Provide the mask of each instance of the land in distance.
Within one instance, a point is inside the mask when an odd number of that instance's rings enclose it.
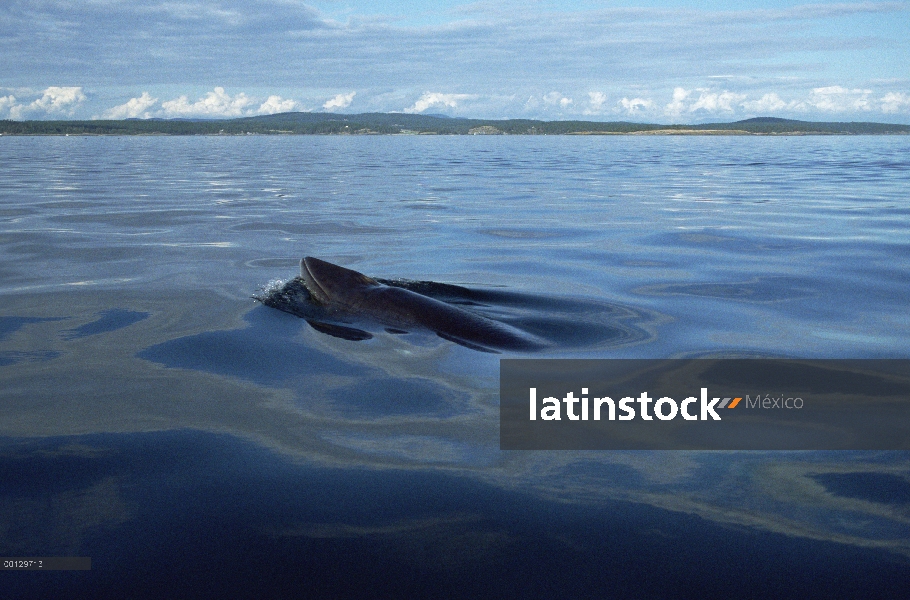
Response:
[[[674,125],[622,122],[568,121],[545,121],[525,119],[476,119],[400,113],[366,113],[362,114],[306,113],[298,112],[219,120],[158,119],[23,121],[0,120],[0,135],[301,135],[305,134],[366,135],[374,134],[523,135],[605,135],[626,134],[651,135],[910,135],[910,125],[864,122],[817,122],[761,117],[726,123],[712,123],[693,125],[678,124]]]

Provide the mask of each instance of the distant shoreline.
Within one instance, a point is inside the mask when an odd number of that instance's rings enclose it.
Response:
[[[674,125],[622,122],[566,121],[543,121],[524,119],[474,119],[414,114],[392,113],[341,114],[329,113],[283,113],[272,115],[216,120],[162,120],[158,119],[28,121],[0,121],[0,136],[31,136],[38,135],[69,136],[176,135],[502,135],[695,135],[703,136],[734,135],[796,136],[815,135],[910,135],[910,125],[864,122],[817,122],[761,117],[727,123],[712,123],[697,125]]]

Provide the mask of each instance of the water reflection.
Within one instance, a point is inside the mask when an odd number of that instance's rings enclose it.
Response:
[[[498,358],[428,336],[387,334],[357,343],[323,335],[295,317],[254,304],[249,297],[262,283],[291,276],[301,255],[320,255],[445,297],[441,281],[469,291],[447,296],[554,342],[545,356],[907,356],[910,327],[906,316],[908,141],[890,138],[730,139],[415,138],[4,138],[0,147],[0,297],[0,436],[0,555],[90,553],[96,569],[85,579],[45,573],[45,579],[13,579],[12,595],[122,596],[228,596],[254,585],[271,596],[341,596],[369,585],[375,596],[429,596],[443,583],[459,597],[552,597],[555,584],[568,595],[672,597],[675,589],[698,590],[706,597],[791,596],[903,597],[910,535],[902,486],[910,465],[901,453],[504,453],[498,450]]]

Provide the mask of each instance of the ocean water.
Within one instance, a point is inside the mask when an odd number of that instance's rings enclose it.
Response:
[[[849,598],[892,598],[910,595],[910,455],[894,452],[502,452],[498,440],[498,360],[523,354],[479,352],[423,332],[353,341],[325,335],[295,316],[264,306],[252,298],[297,276],[301,256],[315,256],[376,277],[453,284],[493,299],[487,310],[550,341],[534,357],[659,358],[713,356],[836,358],[909,358],[910,347],[910,139],[905,137],[251,136],[245,137],[2,137],[0,149],[0,556],[90,556],[91,572],[0,573],[1,585],[19,597],[204,597]]]

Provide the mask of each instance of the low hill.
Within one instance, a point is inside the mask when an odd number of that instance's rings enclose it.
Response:
[[[728,123],[715,123],[692,125],[667,125],[625,122],[565,121],[544,121],[524,119],[495,120],[399,113],[375,113],[349,114],[296,112],[221,120],[156,119],[40,121],[0,121],[0,135],[233,135],[256,134],[274,135],[289,134],[427,134],[472,135],[506,134],[511,135],[604,135],[615,134],[672,135],[859,135],[910,134],[910,125],[863,122],[814,122],[765,117],[759,117]]]

